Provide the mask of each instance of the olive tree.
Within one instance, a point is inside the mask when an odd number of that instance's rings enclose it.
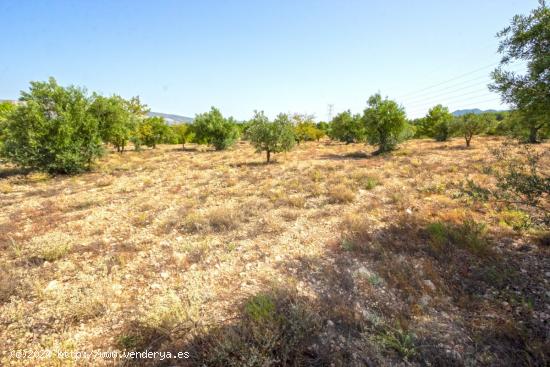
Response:
[[[350,111],[348,110],[336,115],[330,123],[329,136],[331,139],[341,141],[347,144],[364,141],[365,139],[365,129],[359,114],[352,115]]]
[[[406,125],[406,116],[403,108],[394,101],[387,99],[383,99],[379,93],[372,96],[368,99],[368,106],[365,110],[362,118],[365,128],[368,144],[377,145],[378,149],[377,153],[381,153],[394,150],[399,141],[403,139],[403,135]]]
[[[126,146],[131,137],[131,135],[136,126],[137,118],[129,108],[129,102],[118,96],[106,97],[95,95],[90,110],[98,121],[101,136],[104,142],[111,144],[116,148],[117,152],[123,153]]]
[[[183,123],[179,124],[173,125],[171,127],[174,134],[176,138],[176,140],[178,144],[182,144],[182,149],[185,149],[185,144],[192,141],[194,137],[194,133],[190,125]]]
[[[510,25],[496,35],[501,39],[498,51],[503,55],[500,65],[492,74],[493,82],[489,88],[500,93],[503,101],[512,105],[520,112],[517,122],[521,127],[528,142],[535,143],[539,141],[541,131],[550,130],[550,19],[550,10],[543,0],[539,0],[540,6],[527,15],[515,15]],[[505,70],[505,66],[516,61],[524,61],[527,65],[526,71],[523,75],[510,71]]]
[[[466,147],[470,147],[471,139],[472,141],[473,136],[478,135],[486,131],[488,124],[488,117],[481,114],[477,114],[469,113],[456,118],[454,122],[453,130],[464,137],[466,143]]]
[[[195,141],[200,144],[210,144],[214,146],[216,150],[224,150],[234,145],[238,138],[239,132],[235,122],[233,118],[224,118],[220,111],[213,106],[210,111],[196,116],[192,125],[195,136]]]
[[[266,152],[266,160],[268,164],[271,159],[271,154],[285,151],[289,151],[294,147],[296,140],[293,127],[288,114],[279,114],[273,122],[270,122],[263,111],[256,111],[250,123],[247,133],[247,137],[251,143],[256,149],[257,152]]]
[[[65,87],[59,86],[54,78],[50,78],[47,82],[32,82],[28,92],[21,92],[20,100],[22,104],[9,114],[5,123],[5,139],[0,152],[6,159],[19,166],[54,173],[74,173],[88,170],[95,159],[100,156],[103,150],[98,121],[90,110],[91,104],[91,98],[87,95],[85,90],[74,86]]]

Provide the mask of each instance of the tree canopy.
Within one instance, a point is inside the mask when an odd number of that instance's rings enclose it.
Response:
[[[365,140],[365,128],[363,123],[359,114],[352,115],[351,111],[347,110],[336,115],[331,122],[330,125],[329,135],[331,139],[337,140],[348,144],[350,143],[361,142]]]
[[[5,138],[2,147],[2,155],[12,162],[20,166],[55,173],[72,173],[79,172],[89,169],[94,160],[102,153],[102,144],[98,121],[90,110],[91,104],[91,98],[87,95],[85,90],[74,86],[65,87],[59,86],[54,78],[50,78],[47,82],[32,82],[28,92],[22,91],[20,99],[23,103],[10,113],[5,123]]]
[[[254,116],[250,122],[247,132],[247,136],[251,143],[256,149],[257,152],[265,151],[267,164],[271,159],[271,153],[277,153],[291,150],[294,146],[296,141],[293,126],[288,115],[284,114],[279,114],[273,122],[270,122],[263,111],[255,111]]]
[[[489,89],[500,92],[503,101],[512,105],[521,112],[521,117],[518,121],[525,130],[527,140],[532,143],[537,142],[539,138],[539,133],[550,126],[550,10],[543,1],[539,0],[540,6],[527,15],[516,15],[509,26],[500,31],[497,35],[501,39],[498,51],[503,55],[500,65],[492,74],[493,82]],[[516,61],[527,61],[527,70],[523,75],[512,71],[505,70],[506,65]]]
[[[362,120],[364,123],[367,140],[370,144],[378,146],[378,153],[386,152],[394,149],[398,143],[403,137],[403,133],[406,126],[406,116],[403,108],[394,101],[384,98],[378,93],[368,98],[368,107],[364,110],[364,114]]]
[[[224,150],[234,145],[239,135],[239,131],[233,118],[224,118],[220,111],[213,106],[210,111],[196,116],[193,123],[193,130],[195,134],[195,140],[200,144],[210,144],[214,146],[216,150]]]

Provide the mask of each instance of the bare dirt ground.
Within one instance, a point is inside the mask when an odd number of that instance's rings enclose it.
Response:
[[[549,363],[550,272],[548,234],[530,223],[524,213],[489,202],[475,202],[461,195],[456,185],[467,178],[491,185],[487,167],[492,163],[489,148],[499,146],[501,138],[474,138],[472,149],[464,149],[461,138],[444,143],[421,140],[409,141],[391,154],[373,157],[371,148],[358,144],[345,145],[327,142],[302,144],[290,153],[276,155],[276,162],[267,166],[246,142],[225,153],[169,145],[141,152],[111,153],[101,160],[93,172],[75,176],[50,177],[37,173],[24,175],[9,167],[0,167],[0,366],[200,365],[226,366],[309,365],[323,366],[406,365],[457,366],[488,365],[543,366]],[[189,352],[189,358],[167,360],[145,359],[82,358],[74,352],[115,351]],[[547,142],[536,149],[550,149]]]

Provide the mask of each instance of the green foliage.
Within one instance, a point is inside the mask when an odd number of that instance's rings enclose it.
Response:
[[[532,225],[529,215],[522,211],[518,210],[505,210],[499,214],[499,219],[500,224],[510,227],[516,231],[522,231],[528,229]]]
[[[137,123],[137,117],[131,111],[129,104],[131,102],[125,100],[118,96],[104,97],[98,95],[94,95],[94,99],[91,105],[90,110],[98,122],[101,136],[104,142],[112,144],[116,148],[118,152],[123,152]]]
[[[296,140],[293,127],[288,115],[284,114],[279,114],[273,122],[269,121],[262,111],[255,111],[255,115],[251,121],[247,133],[247,137],[255,148],[257,152],[265,151],[267,162],[270,162],[271,153],[277,153],[291,150],[294,146]]]
[[[64,88],[58,85],[54,78],[50,78],[48,82],[31,82],[30,92],[22,92],[20,100],[25,102],[9,115],[5,123],[5,140],[2,146],[2,155],[15,164],[24,167],[55,173],[73,173],[88,170],[93,162],[102,152],[101,136],[98,122],[90,110],[91,100],[83,89],[72,86]]]
[[[469,147],[473,136],[478,135],[486,131],[490,124],[490,117],[482,114],[480,115],[470,113],[456,118],[453,123],[453,130],[457,133],[461,135],[465,138],[466,146]]]
[[[310,310],[308,302],[297,297],[280,291],[274,294],[261,294],[254,296],[245,303],[242,315],[233,323],[224,327],[212,328],[208,332],[194,340],[190,348],[194,364],[208,366],[302,366],[309,365],[311,360],[307,353],[311,339],[320,329],[320,323],[315,313]]]
[[[267,295],[263,294],[259,294],[249,300],[245,305],[245,311],[246,315],[256,322],[262,322],[267,321],[273,317],[275,313],[275,304],[273,300]]]
[[[6,121],[9,115],[16,109],[16,105],[12,103],[8,102],[4,102],[0,103],[0,152],[2,143],[5,138]]]
[[[181,123],[183,124],[180,124],[172,125],[171,128],[176,139],[175,143],[180,144],[182,144],[182,149],[184,149],[186,143],[193,141],[194,137],[194,133],[190,125]]]
[[[406,360],[408,360],[415,356],[418,352],[416,346],[416,336],[412,333],[406,331],[400,328],[384,327],[378,335],[375,336],[374,340],[387,349],[395,350],[400,356]]]
[[[216,150],[224,150],[234,145],[237,140],[239,135],[239,131],[233,118],[224,118],[219,110],[214,107],[212,107],[210,111],[196,116],[193,123],[193,130],[195,134],[195,139],[198,144],[210,144],[214,146]]]
[[[352,115],[349,110],[338,114],[333,119],[330,124],[329,137],[334,140],[345,142],[346,144],[365,141],[365,130],[360,114]]]
[[[386,152],[395,149],[396,145],[403,139],[402,134],[406,125],[406,119],[404,110],[397,103],[386,98],[383,100],[380,94],[375,94],[368,99],[368,107],[365,111],[362,119],[365,125],[367,140],[370,144],[378,146],[378,153]]]
[[[439,104],[429,110],[425,118],[422,119],[419,126],[420,134],[434,139],[437,141],[447,141],[451,135],[451,126],[453,119],[453,115],[449,112],[448,108]]]
[[[503,56],[500,66],[492,74],[494,82],[489,88],[500,93],[504,101],[514,106],[520,113],[517,123],[521,125],[524,135],[529,142],[534,143],[538,141],[540,132],[550,129],[550,97],[550,79],[549,75],[550,65],[550,11],[543,0],[539,0],[539,7],[535,9],[528,15],[515,15],[510,25],[496,35],[501,39],[499,51]],[[525,74],[521,75],[511,71],[504,70],[505,66],[514,61],[527,61],[527,70]]]
[[[471,219],[466,219],[462,224],[455,224],[439,222],[435,222],[428,225],[426,229],[430,239],[430,243],[433,249],[438,253],[445,251],[451,246],[462,248],[478,255],[485,255],[489,250],[489,242],[485,239],[486,228],[483,223],[479,223]]]
[[[294,114],[292,117],[292,121],[295,126],[295,136],[298,143],[305,141],[311,141],[320,140],[325,134],[322,130],[318,129],[316,125],[313,120],[313,116],[309,115],[301,114]]]
[[[147,147],[156,148],[156,145],[168,140],[172,132],[169,126],[165,122],[163,117],[150,117],[141,120],[138,124],[133,136],[133,141],[137,149],[142,145],[146,145]]]
[[[493,152],[497,164],[487,172],[496,178],[496,185],[493,189],[478,184],[472,180],[468,180],[466,185],[462,187],[462,192],[476,200],[485,201],[492,200],[505,203],[513,207],[523,209],[537,222],[550,224],[550,209],[548,205],[550,196],[550,177],[541,160],[547,152],[537,153],[528,145],[512,146],[509,142]]]

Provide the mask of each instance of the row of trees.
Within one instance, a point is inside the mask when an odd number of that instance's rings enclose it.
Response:
[[[272,122],[261,112],[256,112],[250,122],[238,123],[232,118],[225,118],[215,107],[206,113],[197,115],[192,125],[168,126],[161,117],[147,117],[148,108],[137,97],[127,100],[117,96],[105,97],[95,94],[89,95],[84,89],[72,86],[63,88],[52,77],[46,82],[32,82],[28,92],[22,92],[19,105],[0,104],[0,156],[17,165],[51,172],[72,173],[89,169],[94,160],[102,154],[105,144],[109,144],[122,154],[130,141],[137,150],[144,146],[155,148],[158,143],[186,143],[190,141],[214,146],[218,150],[228,149],[241,136],[248,140],[261,152],[265,151],[268,163],[272,153],[290,150],[297,142],[319,139],[326,135],[333,139],[345,142],[367,142],[377,146],[379,154],[394,149],[400,141],[413,137],[429,137],[439,141],[444,141],[455,135],[462,135],[468,147],[474,135],[481,133],[500,134],[512,134],[532,143],[550,135],[550,12],[544,1],[540,0],[540,6],[527,15],[519,15],[513,18],[511,25],[497,34],[501,39],[499,50],[503,55],[501,66],[492,73],[493,81],[489,88],[502,94],[503,100],[515,107],[511,113],[454,116],[443,106],[437,105],[422,119],[407,121],[404,109],[394,101],[376,94],[368,99],[367,107],[362,114],[353,114],[349,111],[342,112],[328,123],[314,123],[312,116],[279,114]],[[527,70],[523,75],[504,70],[507,64],[517,60],[526,62]]]
[[[138,150],[145,146],[153,148],[159,143],[179,144],[194,143],[211,145],[217,150],[223,150],[232,146],[240,137],[250,141],[257,151],[266,153],[266,161],[270,162],[272,154],[289,150],[301,142],[318,140],[326,135],[335,140],[347,143],[367,142],[378,147],[377,154],[393,150],[399,142],[412,137],[428,137],[443,142],[453,136],[462,135],[469,147],[473,136],[483,133],[498,134],[520,131],[516,126],[523,126],[518,121],[519,112],[453,116],[446,107],[439,105],[432,108],[424,118],[408,121],[404,109],[395,102],[378,94],[371,96],[362,114],[352,114],[349,110],[336,115],[332,121],[315,123],[313,116],[301,114],[280,114],[271,122],[263,112],[256,111],[250,121],[238,122],[231,118],[226,118],[214,107],[208,112],[197,115],[192,124],[167,125],[162,117],[146,117],[149,110],[137,97],[126,100],[118,96],[105,97],[97,94],[88,95],[84,89],[71,86],[63,89],[52,77],[48,82],[32,82],[28,92],[22,92],[19,105],[5,103],[0,105],[0,155],[19,166],[51,172],[72,173],[86,170],[103,153],[105,144],[111,145],[122,154],[130,143]]]

